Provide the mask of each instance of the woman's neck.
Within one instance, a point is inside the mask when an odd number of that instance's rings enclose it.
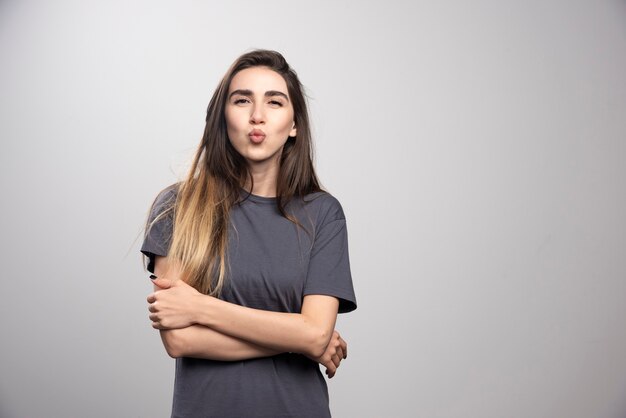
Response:
[[[248,191],[255,195],[265,197],[276,197],[277,181],[278,173],[279,169],[278,164],[249,164],[249,171],[253,180],[251,185],[248,181],[244,187]],[[253,185],[252,190],[251,190],[252,183]]]

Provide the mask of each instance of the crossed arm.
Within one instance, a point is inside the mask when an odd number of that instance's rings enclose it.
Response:
[[[301,353],[325,366],[329,378],[334,375],[341,360],[347,357],[347,345],[334,329],[339,302],[335,297],[322,295],[308,295],[304,297],[301,313],[282,313],[244,307],[201,294],[178,278],[179,273],[174,266],[169,266],[166,257],[157,257],[155,261],[155,273],[159,278],[154,280],[155,292],[147,297],[153,327],[159,329],[163,343],[169,355],[173,357],[194,357],[228,361],[270,356],[284,352]]]

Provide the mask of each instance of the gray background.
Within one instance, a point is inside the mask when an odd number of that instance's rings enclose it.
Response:
[[[166,417],[171,403],[173,365],[148,322],[145,297],[151,289],[138,254],[144,218],[157,191],[182,177],[200,138],[207,102],[224,71],[237,56],[255,46],[280,50],[297,70],[309,94],[317,148],[317,166],[324,185],[341,200],[348,218],[353,274],[360,309],[339,319],[338,327],[349,343],[349,356],[329,385],[335,417],[626,417],[626,46],[626,2],[618,1],[295,2],[291,1],[4,1],[0,2],[0,163],[2,199],[0,230],[2,281],[0,296],[0,417]]]

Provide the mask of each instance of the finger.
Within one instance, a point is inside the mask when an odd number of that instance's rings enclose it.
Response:
[[[332,362],[326,370],[326,374],[330,377],[330,376],[335,374],[336,370],[336,368]]]
[[[345,350],[347,347],[347,343],[343,338],[339,337],[338,340],[339,344],[342,348],[345,352]]]
[[[331,356],[331,359],[335,367],[339,367],[341,360],[338,355],[335,354]]]
[[[153,313],[158,311],[156,309],[156,308],[154,304],[149,304],[148,309],[148,311]]]
[[[146,300],[147,300],[148,303],[154,303],[156,300],[156,295],[157,294],[153,293],[149,295]]]
[[[344,353],[343,350],[341,346],[339,346],[336,351],[336,355],[341,359],[345,358],[344,357]]]
[[[347,342],[340,337],[340,342],[342,346],[342,350],[344,355],[343,356],[344,359],[347,358],[348,351],[347,348]]]
[[[172,287],[173,284],[171,280],[163,278],[158,278],[153,280],[153,283],[157,286],[162,289],[167,289],[171,287]]]

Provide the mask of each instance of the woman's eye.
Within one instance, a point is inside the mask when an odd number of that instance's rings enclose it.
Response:
[[[268,103],[275,106],[282,106],[283,104],[279,101],[278,101],[273,100]]]
[[[243,104],[249,102],[249,100],[245,98],[239,98],[234,101],[234,104]]]

